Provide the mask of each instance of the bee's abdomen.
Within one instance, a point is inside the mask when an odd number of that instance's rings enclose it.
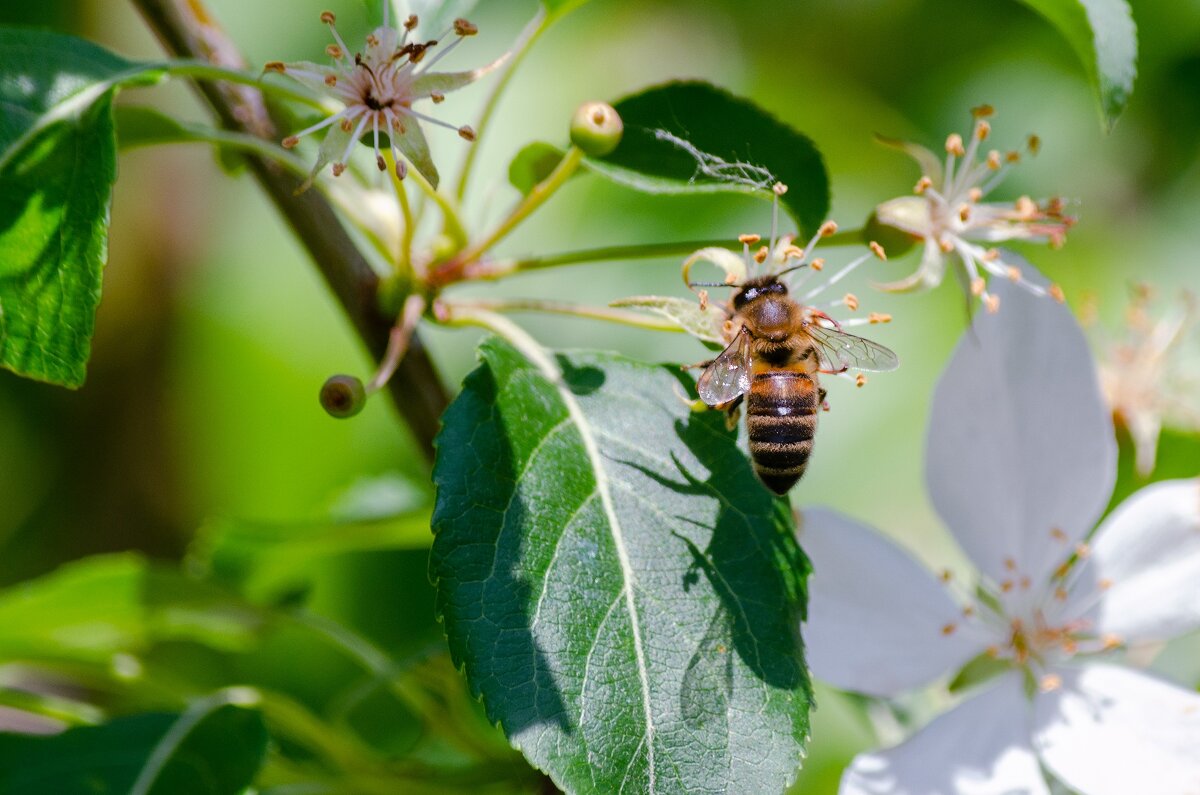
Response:
[[[812,447],[820,401],[817,386],[810,375],[792,370],[776,370],[756,373],[746,397],[746,407],[749,448],[756,473],[766,486],[779,495],[785,494],[803,475]]]

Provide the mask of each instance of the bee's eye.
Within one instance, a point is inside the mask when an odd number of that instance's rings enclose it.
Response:
[[[760,293],[760,288],[756,287],[750,287],[740,291],[734,298],[734,306],[739,309],[749,302],[758,297]]]

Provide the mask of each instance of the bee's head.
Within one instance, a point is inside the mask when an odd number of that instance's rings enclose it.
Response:
[[[748,281],[743,284],[733,298],[733,303],[735,310],[739,310],[760,297],[769,296],[780,298],[786,296],[788,292],[786,285],[777,279],[776,275],[770,275]]]

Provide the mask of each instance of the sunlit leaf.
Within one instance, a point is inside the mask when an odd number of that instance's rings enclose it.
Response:
[[[83,383],[100,292],[101,274],[106,257],[108,212],[116,170],[111,98],[118,84],[156,79],[162,72],[155,67],[134,64],[83,40],[48,32],[0,28],[0,168],[0,365],[31,378],[77,388]]]
[[[1106,128],[1111,129],[1128,102],[1137,73],[1137,32],[1127,0],[1019,0],[1038,12],[1054,25],[1067,40],[1080,58],[1096,93]]]
[[[719,413],[693,414],[684,403],[684,380],[677,369],[641,364],[609,354],[581,353],[557,357],[563,376],[552,379],[506,344],[493,339],[481,345],[482,365],[467,378],[462,393],[445,415],[434,478],[437,489],[431,569],[453,657],[515,746],[568,792],[779,792],[794,775],[807,734],[811,693],[798,633],[808,566],[793,537],[789,510],[758,482]]]
[[[623,121],[624,133],[620,144],[611,154],[586,160],[591,169],[617,182],[648,192],[677,193],[725,191],[749,192],[770,200],[772,184],[779,180],[789,187],[781,202],[806,234],[812,234],[825,219],[829,206],[829,180],[822,157],[812,141],[750,101],[705,82],[671,82],[613,102]]]
[[[204,703],[180,715],[150,714],[121,718],[100,726],[75,728],[51,737],[0,734],[0,792],[15,795],[234,795],[250,784],[263,761],[267,743],[266,729],[260,713],[220,701]]]

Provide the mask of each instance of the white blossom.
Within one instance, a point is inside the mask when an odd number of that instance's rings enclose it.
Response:
[[[333,62],[332,67],[309,62],[269,62],[265,70],[283,73],[334,99],[343,107],[326,118],[283,139],[284,148],[296,147],[302,137],[327,129],[313,171],[313,176],[331,162],[334,176],[341,176],[357,143],[365,135],[371,136],[377,167],[384,171],[387,166],[380,147],[381,134],[385,136],[394,158],[398,177],[405,177],[407,160],[436,188],[438,177],[420,122],[454,129],[464,140],[475,141],[475,131],[469,126],[455,126],[412,106],[423,99],[439,105],[447,93],[466,86],[501,64],[505,57],[481,69],[451,73],[431,72],[432,67],[466,38],[477,34],[477,27],[460,18],[434,39],[419,40],[415,34],[418,23],[417,15],[408,16],[399,30],[387,24],[389,3],[384,3],[384,23],[367,36],[365,51],[352,53],[338,33],[333,12],[323,12],[320,19],[328,25],[335,41],[325,49]],[[454,40],[435,51],[450,36]]]
[[[1200,792],[1200,695],[1112,662],[1120,648],[1163,641],[1200,625],[1200,479],[1159,482],[1133,495],[1096,526],[1114,487],[1116,452],[1111,421],[1082,332],[1066,309],[1005,283],[999,288],[1012,316],[1001,319],[982,313],[960,343],[936,390],[928,434],[926,475],[933,504],[978,572],[962,584],[948,573],[936,577],[876,532],[834,511],[805,510],[799,538],[814,563],[806,640],[813,674],[838,687],[887,698],[952,674],[970,660],[991,658],[1004,671],[898,746],[857,756],[842,778],[842,795],[991,795],[1050,792],[1041,768],[1081,795],[1182,795]]]
[[[1049,243],[1055,247],[1061,246],[1074,219],[1063,214],[1063,202],[1057,197],[1039,202],[1025,195],[1012,202],[983,202],[984,198],[996,188],[1025,154],[1019,151],[984,150],[983,143],[990,137],[991,127],[986,118],[993,113],[989,105],[973,109],[975,123],[966,144],[960,134],[952,134],[946,139],[944,161],[922,145],[882,138],[883,142],[905,152],[915,159],[923,172],[911,195],[890,200],[876,207],[877,222],[914,236],[924,245],[920,268],[905,279],[880,285],[881,289],[900,292],[929,288],[941,283],[949,263],[955,262],[961,267],[960,280],[970,295],[979,299],[993,313],[1000,304],[995,292],[988,289],[988,277],[995,276],[1015,282],[1037,295],[1049,295],[1060,302],[1064,299],[1060,288],[1031,280],[1032,271],[1010,252],[994,247],[998,243],[1014,240]],[[1028,137],[1026,153],[1035,154],[1040,144],[1036,136]]]

